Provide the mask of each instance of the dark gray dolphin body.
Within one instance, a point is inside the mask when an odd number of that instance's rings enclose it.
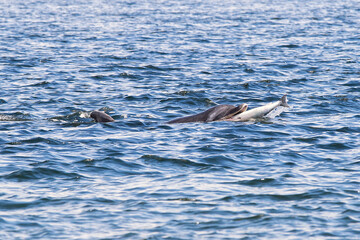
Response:
[[[168,122],[166,122],[170,124],[177,123],[200,122],[224,121],[229,120],[235,115],[236,115],[243,112],[247,110],[247,106],[246,104],[242,104],[238,106],[228,105],[219,105],[211,108],[201,113],[185,117],[175,119]]]
[[[114,122],[115,120],[110,116],[104,112],[100,111],[93,111],[92,113],[91,111],[90,117],[94,119],[97,122]]]

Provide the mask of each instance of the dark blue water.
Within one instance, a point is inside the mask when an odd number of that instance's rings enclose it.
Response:
[[[360,239],[360,34],[360,3],[356,0],[333,1],[327,0],[305,1],[301,0],[179,1],[84,1],[46,0],[22,1],[0,1],[0,239]],[[268,121],[242,123],[234,122],[195,123],[168,125],[164,123],[177,117],[198,113],[218,104],[247,104],[252,108],[278,99],[287,93],[291,108],[277,117]],[[95,123],[88,117],[91,110],[107,111],[117,122],[104,124]]]

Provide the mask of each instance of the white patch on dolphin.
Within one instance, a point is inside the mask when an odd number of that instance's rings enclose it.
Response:
[[[236,115],[232,118],[232,121],[243,121],[241,122],[247,121],[254,120],[262,118],[272,118],[279,115],[279,114],[285,110],[285,108],[288,108],[289,106],[287,103],[287,98],[285,94],[280,100],[275,102],[269,103],[263,106],[252,109],[244,112],[240,114]]]

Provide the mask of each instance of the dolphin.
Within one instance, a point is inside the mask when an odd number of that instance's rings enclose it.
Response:
[[[242,104],[238,106],[228,105],[218,105],[198,114],[180,118],[175,119],[168,122],[166,122],[170,124],[177,123],[200,122],[224,121],[231,121],[232,118],[239,114],[247,110],[247,104]]]
[[[278,101],[266,104],[266,105],[249,110],[250,111],[243,112],[232,117],[231,121],[240,121],[242,122],[267,117],[267,115],[278,107],[280,106],[283,107],[290,107],[287,103],[287,97],[288,96],[284,95]]]
[[[177,123],[202,122],[223,121],[241,121],[241,122],[253,120],[270,116],[270,113],[274,110],[279,107],[290,107],[287,103],[287,96],[283,95],[278,101],[266,104],[266,105],[252,109],[247,112],[248,105],[244,103],[238,106],[228,105],[218,105],[198,114],[193,115],[185,117],[177,118],[166,123],[170,124]],[[89,115],[97,122],[114,122],[115,120],[109,115],[102,111],[94,111]]]
[[[90,117],[94,119],[97,122],[114,122],[115,120],[110,116],[104,112],[102,111],[93,111],[92,113],[91,111]]]

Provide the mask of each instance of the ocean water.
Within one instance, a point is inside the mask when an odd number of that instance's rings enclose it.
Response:
[[[356,0],[333,1],[329,0],[245,0],[125,1],[4,0],[0,4],[0,239],[360,239],[360,31],[360,3]],[[277,100],[286,93],[291,108],[271,120],[253,122],[229,122],[166,124],[171,119],[197,113],[219,104],[247,104],[252,108]],[[103,110],[114,118],[116,122],[103,124],[93,122],[88,116],[92,110]]]

